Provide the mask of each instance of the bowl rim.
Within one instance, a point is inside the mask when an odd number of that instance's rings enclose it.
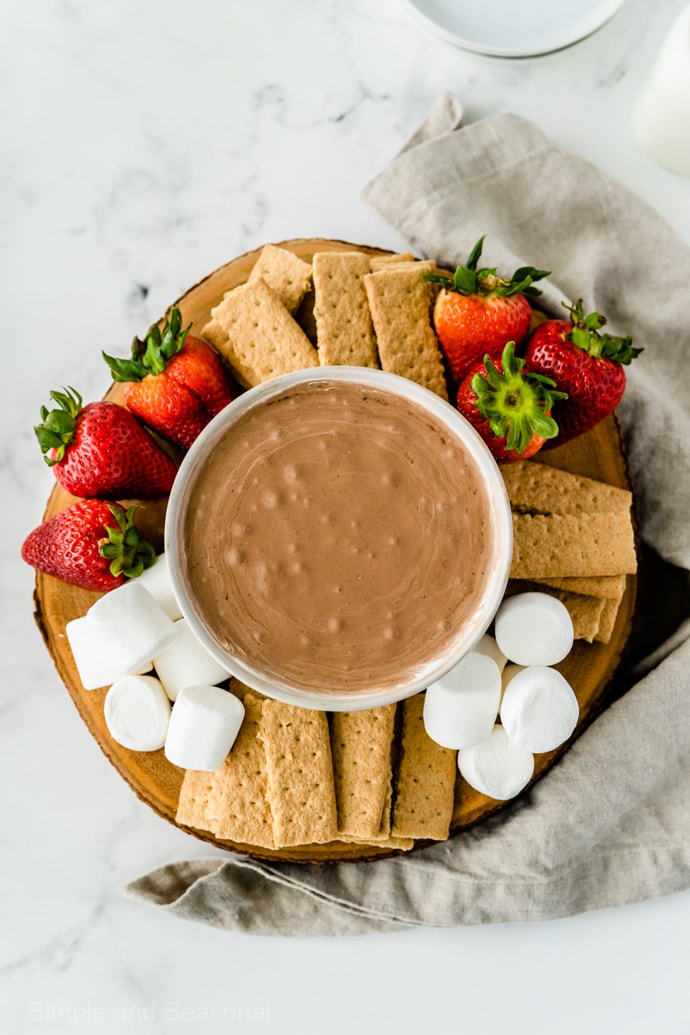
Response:
[[[322,366],[279,375],[242,393],[214,417],[199,435],[182,460],[169,497],[164,530],[165,550],[173,590],[183,617],[198,640],[213,658],[233,676],[252,689],[285,703],[323,711],[349,711],[375,707],[400,701],[422,690],[448,672],[476,645],[490,625],[505,593],[512,558],[513,536],[512,516],[506,488],[498,466],[487,445],[473,426],[448,402],[428,389],[400,375],[372,368],[348,366]],[[319,694],[270,677],[224,649],[210,632],[199,613],[186,586],[180,561],[185,505],[198,467],[229,427],[246,413],[298,385],[329,382],[347,383],[381,389],[418,405],[441,421],[465,445],[485,480],[498,541],[503,545],[487,583],[480,605],[461,635],[453,641],[453,649],[445,652],[441,661],[434,659],[410,682],[392,688],[346,693]]]

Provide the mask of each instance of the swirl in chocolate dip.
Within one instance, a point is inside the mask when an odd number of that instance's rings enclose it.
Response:
[[[227,428],[194,476],[190,486],[183,528],[184,579],[196,609],[223,648],[266,676],[318,694],[354,694],[403,686],[425,669],[430,659],[444,654],[481,605],[497,549],[487,486],[467,448],[443,423],[414,402],[375,387],[337,381],[300,382],[245,413]]]

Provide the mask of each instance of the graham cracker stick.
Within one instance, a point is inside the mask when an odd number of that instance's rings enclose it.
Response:
[[[370,262],[368,256],[360,252],[326,252],[314,254],[313,271],[315,299],[314,315],[316,322],[318,350],[320,365],[345,365],[379,367],[373,327],[363,278],[369,272]]]
[[[548,578],[583,577],[635,573],[637,565],[633,530],[629,511],[597,514],[568,514],[530,515],[513,513],[514,548],[510,577],[534,580]]]
[[[400,263],[415,261],[413,253],[409,252],[394,253],[370,257],[370,270],[375,272],[380,269],[388,267],[392,264],[396,265]]]
[[[581,514],[629,512],[632,502],[632,495],[629,491],[598,481],[564,471],[541,462],[528,460],[502,466],[501,471],[513,510],[534,513]]]
[[[388,272],[395,271],[406,271],[410,270],[417,271],[421,263],[424,262],[424,267],[428,270],[432,268],[431,262],[424,260],[416,260],[414,258],[392,261],[382,264],[377,267],[372,263],[372,272],[378,272],[383,269]],[[430,283],[430,289],[433,287]]]
[[[391,782],[391,749],[395,716],[395,704],[376,708],[351,712],[335,712],[331,724],[331,742],[338,820],[338,836],[345,834],[355,839],[379,838],[384,817],[384,809]]]
[[[360,839],[339,834],[338,837],[341,842],[351,847],[358,845],[396,849],[400,851],[408,851],[413,847],[415,842],[413,838],[405,838],[393,836],[377,839]]]
[[[402,742],[400,763],[398,769],[392,819],[392,836],[440,840],[448,839],[454,801],[454,792],[457,769],[455,752],[439,746],[426,735],[423,720],[424,694],[417,694],[403,702]]]
[[[567,598],[573,596],[575,601],[579,601],[581,594],[584,601],[592,599],[601,602],[602,606],[598,611],[594,633],[590,636],[592,617],[588,623],[584,614],[593,615],[595,609],[593,604],[577,603],[578,618],[573,617],[576,630],[575,635],[593,642],[608,643],[611,639],[619,608],[625,592],[627,580],[625,575],[582,578],[543,579],[533,588],[563,593],[561,597],[570,609]],[[586,622],[587,633],[582,632]]]
[[[599,627],[594,638],[596,642],[608,643],[612,636],[619,608],[619,602],[614,600],[604,600],[604,605],[602,613],[600,617]]]
[[[289,250],[268,244],[263,248],[248,278],[248,283],[252,284],[261,278],[271,288],[290,313],[295,313],[311,285],[312,267]]]
[[[262,721],[259,733],[266,755],[268,793],[277,847],[323,843],[337,839],[337,813],[327,714],[266,699],[263,703]]]
[[[575,593],[545,585],[543,582],[516,580],[511,579],[508,585],[507,595],[526,592],[545,592],[555,597],[563,602],[568,610],[573,623],[574,638],[584,640],[590,644],[594,641],[599,631],[600,623],[606,602],[603,598]]]
[[[183,779],[176,814],[176,822],[181,825],[191,827],[195,829],[213,831],[214,827],[214,819],[209,814],[209,801],[213,795],[215,773],[192,770],[186,770]]]
[[[389,766],[387,787],[382,816],[381,823],[377,837],[380,839],[388,838],[391,834],[392,814],[393,784],[393,769],[392,758]]]
[[[230,366],[241,384],[246,387],[253,387],[283,373],[318,366],[318,355],[312,344],[273,291],[260,277],[254,283],[243,285],[230,291],[212,311],[212,318],[201,335],[213,344]]]
[[[243,698],[245,718],[237,739],[223,766],[215,775],[215,790],[210,806],[216,817],[214,832],[218,838],[246,844],[270,848],[277,847],[273,829],[273,822],[267,794],[266,760],[263,744],[258,735],[261,725],[264,702],[247,692]]]
[[[582,639],[591,644],[598,634],[602,615],[606,601],[600,598],[571,593],[559,590],[552,590],[553,594],[564,603],[572,619],[575,639]]]
[[[606,576],[584,578],[573,578],[547,579],[541,580],[544,585],[570,592],[616,601],[619,605],[624,594],[626,585],[626,575]]]
[[[447,392],[444,369],[440,350],[430,317],[431,294],[430,285],[423,280],[424,273],[432,268],[433,264],[424,262],[413,263],[413,268],[400,270],[383,269],[365,276],[364,281],[372,317],[382,369],[408,378],[426,387],[447,400]]]

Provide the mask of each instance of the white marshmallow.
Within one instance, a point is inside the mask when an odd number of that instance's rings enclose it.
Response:
[[[423,713],[426,732],[435,742],[447,748],[458,749],[476,744],[488,737],[495,723],[500,701],[501,675],[498,665],[487,655],[471,651],[449,672],[427,688]]]
[[[473,650],[478,653],[486,655],[496,662],[502,673],[507,661],[505,654],[501,651],[494,637],[487,633],[483,635]]]
[[[163,747],[171,714],[171,705],[159,680],[151,676],[125,676],[111,686],[105,698],[104,711],[106,724],[113,739],[125,747],[137,751],[153,751]]]
[[[165,612],[174,622],[183,616],[174,593],[166,554],[164,552],[157,556],[153,565],[149,568],[144,570],[137,578],[138,583],[147,589]]]
[[[215,685],[228,678],[229,672],[214,659],[193,633],[185,619],[181,619],[174,623],[178,635],[168,648],[154,659],[154,666],[168,696],[172,701],[176,700],[181,690],[186,686],[201,684]]]
[[[216,771],[222,766],[235,741],[244,717],[244,707],[241,701],[230,692],[215,686],[205,685],[186,686],[180,693],[175,703],[165,744],[165,755],[171,763],[181,768],[205,771]]]
[[[501,721],[511,741],[535,753],[541,753],[551,751],[566,741],[574,731],[579,717],[579,707],[576,696],[566,679],[555,669],[542,666],[529,666],[512,678],[505,692],[500,710]]]
[[[495,621],[495,636],[499,647],[510,661],[526,666],[535,665],[552,665],[564,659],[573,646],[573,625],[569,612],[562,602],[549,594],[537,592],[527,592],[504,600],[497,613]]]
[[[464,779],[479,792],[497,800],[505,801],[517,795],[528,784],[534,773],[534,758],[531,752],[510,741],[505,730],[497,724],[486,740],[472,747],[461,750],[458,754],[458,768]]]
[[[68,622],[65,629],[82,685],[88,691],[111,685],[125,674],[110,656],[108,643],[103,641],[101,627],[92,623],[85,616]],[[149,662],[142,666],[138,674],[142,674],[150,670],[152,666]]]
[[[125,674],[136,674],[151,667],[152,659],[162,653],[173,641],[177,634],[175,624],[166,614],[147,589],[134,580],[121,586],[102,596],[87,612],[87,620],[98,628],[99,640],[116,667]]]

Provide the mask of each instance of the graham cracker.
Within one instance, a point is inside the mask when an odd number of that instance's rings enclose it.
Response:
[[[388,779],[380,828],[377,836],[380,840],[387,838],[391,835],[392,815],[393,785],[393,767],[391,758],[388,774]]]
[[[403,702],[401,755],[398,768],[392,819],[392,836],[440,840],[448,839],[453,809],[455,782],[457,773],[456,752],[439,746],[426,733],[423,720],[424,694],[417,694]]]
[[[415,262],[413,253],[409,252],[393,253],[384,255],[370,256],[370,269],[375,272],[380,269],[393,265],[406,262]]]
[[[629,513],[632,503],[632,492],[599,481],[570,473],[542,462],[527,460],[502,466],[501,471],[512,508],[522,512],[547,514],[551,513],[564,514]]]
[[[350,847],[358,845],[369,846],[380,848],[389,848],[401,851],[407,851],[414,847],[414,839],[394,836],[390,836],[378,839],[360,839],[339,834],[338,837],[341,843],[346,844]]]
[[[263,744],[258,735],[263,721],[263,710],[265,702],[246,692],[243,698],[245,718],[236,741],[223,766],[215,775],[215,789],[211,807],[216,816],[215,831],[217,838],[269,848],[277,848],[273,828],[273,820],[268,799],[268,785],[266,771],[266,759]]]
[[[211,311],[212,318],[201,333],[216,348],[232,369],[238,381],[245,387],[253,387],[281,374],[319,366],[318,354],[305,334],[273,291],[262,279],[258,278],[254,283],[242,285],[226,293],[222,301]]]
[[[570,592],[546,585],[542,582],[515,580],[510,579],[507,591],[508,596],[518,593],[537,591],[546,592],[560,600],[564,603],[570,615],[573,625],[574,638],[584,640],[589,643],[593,642],[599,631],[601,617],[606,603],[603,598]]]
[[[631,574],[636,571],[637,565],[633,528],[629,512],[621,512],[589,514],[562,514],[534,515],[513,513],[514,546],[510,577],[533,580],[553,578]]]
[[[612,600],[604,600],[604,606],[600,618],[598,630],[594,638],[596,642],[607,643],[611,640],[619,608],[619,602]]]
[[[278,847],[324,843],[337,839],[337,812],[328,724],[325,713],[266,699],[263,703],[262,721],[258,734],[265,752],[269,802],[273,819],[275,842]]]
[[[392,271],[397,271],[418,270],[421,263],[423,263],[426,271],[430,271],[435,265],[428,260],[418,260],[412,259],[403,259],[391,261],[380,265],[376,268],[372,267],[372,272],[378,272],[379,270]]]
[[[314,313],[316,324],[319,361],[323,365],[348,365],[379,368],[379,364],[373,327],[363,277],[369,273],[370,261],[368,256],[360,252],[326,252],[314,254],[313,271],[315,299]]]
[[[544,585],[570,592],[611,600],[620,605],[626,586],[626,578],[624,574],[615,576],[606,576],[583,578],[573,578],[547,579],[542,580]]]
[[[270,244],[263,248],[248,278],[248,283],[253,284],[260,278],[271,288],[290,313],[295,313],[311,285],[312,266],[290,251]]]
[[[331,744],[338,819],[338,836],[345,834],[357,839],[380,839],[386,801],[391,783],[391,752],[396,706],[392,705],[352,712],[335,712],[331,724]]]
[[[211,772],[191,770],[186,770],[184,775],[179,797],[176,815],[176,822],[181,825],[201,830],[214,831],[214,820],[209,814],[209,803],[213,793],[215,774]]]
[[[364,278],[382,369],[408,378],[422,385],[447,400],[447,389],[442,358],[437,338],[431,323],[430,310],[432,296],[429,283],[422,276],[434,265],[426,262],[416,262],[409,269],[397,270],[384,268],[374,273],[367,274]]]
[[[606,602],[601,598],[576,594],[560,590],[553,590],[553,594],[564,603],[572,619],[575,639],[582,639],[592,644],[598,633],[602,614]]]
[[[391,838],[392,806],[393,794],[393,766],[392,761],[389,766],[388,781],[382,816],[381,823],[378,833],[375,837],[366,839],[366,843],[377,844],[381,842],[389,842]],[[341,841],[357,843],[360,839],[355,836],[339,833],[338,836]]]

